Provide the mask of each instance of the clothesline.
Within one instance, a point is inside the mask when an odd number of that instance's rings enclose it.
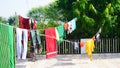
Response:
[[[56,37],[48,36],[50,35],[40,34],[40,36],[43,36],[51,38],[58,40]],[[75,43],[72,41],[66,40],[62,40],[66,42],[70,42]]]

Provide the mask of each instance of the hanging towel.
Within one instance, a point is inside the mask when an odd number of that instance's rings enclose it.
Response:
[[[16,28],[16,41],[17,53],[17,59],[20,59],[21,57],[22,45],[21,41],[22,39],[22,29],[18,28]]]
[[[77,50],[79,49],[79,46],[77,42],[74,42],[74,49]]]
[[[69,34],[76,29],[76,24],[77,18],[76,18],[72,19],[72,20],[68,22],[68,29],[67,33]]]
[[[22,50],[22,59],[26,59],[27,51],[28,39],[28,31],[26,29],[22,29],[23,38],[22,41],[23,39]]]
[[[22,28],[26,29],[30,29],[30,19],[29,18],[25,18],[21,16],[19,16],[19,27]]]
[[[49,29],[45,29],[45,33],[46,37],[45,36],[46,40],[46,58],[51,58],[56,56],[57,54],[57,52],[56,39],[55,40],[56,36],[55,28],[47,28]],[[47,37],[47,36],[51,36],[52,37]],[[50,38],[53,37],[55,38]]]
[[[66,35],[64,28],[64,25],[62,25],[57,27],[56,26],[59,36],[59,40],[57,40],[57,44],[60,45],[60,44],[63,40],[64,37],[65,39]]]
[[[0,68],[9,68],[13,67],[12,63],[13,64],[12,60],[13,62],[12,55],[9,54],[13,54],[9,51],[12,51],[10,46],[12,46],[12,41],[11,43],[12,39],[11,37],[11,39],[9,38],[13,35],[9,33],[9,27],[6,25],[2,23],[0,23]],[[12,65],[12,66],[11,67],[11,65]]]
[[[20,59],[21,59],[21,55],[22,57],[22,59],[26,59],[27,50],[28,40],[28,31],[26,29],[16,28],[16,37],[17,47],[16,45],[17,49],[17,58]],[[21,41],[22,40],[24,41]]]

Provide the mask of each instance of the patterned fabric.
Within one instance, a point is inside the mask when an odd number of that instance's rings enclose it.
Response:
[[[72,20],[68,22],[68,29],[67,33],[69,34],[76,29],[76,24],[77,18],[76,18],[72,19]]]

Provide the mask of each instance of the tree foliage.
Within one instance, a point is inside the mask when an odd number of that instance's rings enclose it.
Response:
[[[0,17],[0,23],[5,23],[6,25],[6,19],[2,17]]]
[[[77,24],[77,28],[72,34],[67,37],[71,38],[75,38],[88,37],[92,37],[97,32],[100,27],[102,27],[102,31],[101,36],[104,37],[120,37],[120,27],[118,27],[120,19],[119,20],[120,10],[120,1],[118,0],[103,0],[105,1],[101,0],[57,0],[56,3],[57,1],[57,6],[61,11],[62,9],[62,14],[63,14],[65,19],[68,21],[75,17],[79,18],[78,19]]]
[[[56,3],[54,2],[49,5],[44,7],[42,7],[32,8],[28,13],[28,17],[35,19],[40,22],[43,21],[47,20],[58,21],[62,20],[63,17],[62,14],[60,14],[61,11],[57,9]]]
[[[69,35],[68,34],[68,38],[76,39],[81,38],[91,37],[95,35],[99,28],[102,27],[101,37],[105,37],[109,38],[114,37],[120,37],[120,22],[119,24],[120,20],[120,0],[56,0],[56,1],[48,6],[43,7],[33,8],[33,9],[29,11],[28,16],[32,18],[40,21],[45,22],[46,20],[49,21],[55,22],[62,21],[64,22],[69,21],[74,18],[76,17],[78,18],[77,22],[77,26],[76,30]]]

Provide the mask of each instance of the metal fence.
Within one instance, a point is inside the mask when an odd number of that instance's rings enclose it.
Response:
[[[103,38],[99,40],[101,41],[99,42],[95,42],[95,46],[94,53],[120,53],[120,39],[118,38]],[[79,48],[76,50],[74,47],[74,43],[73,42],[78,42],[79,44],[80,40],[69,40],[72,41],[72,42],[63,42],[59,45],[57,46],[58,54],[81,54],[81,49],[79,45]],[[45,41],[44,43],[42,53],[43,54],[45,54]]]

